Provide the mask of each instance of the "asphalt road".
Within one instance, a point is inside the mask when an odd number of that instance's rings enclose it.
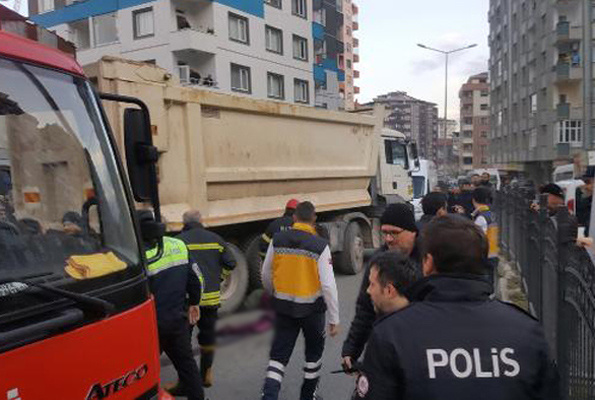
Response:
[[[211,400],[259,400],[268,360],[268,353],[272,337],[272,331],[247,337],[233,343],[222,345],[216,353],[215,368],[215,383],[213,387],[206,390],[206,397]],[[347,276],[337,275],[337,281],[340,305],[341,331],[340,335],[334,338],[327,338],[323,361],[322,377],[318,393],[326,400],[346,400],[350,398],[354,385],[353,378],[340,374],[331,376],[330,371],[340,369],[340,357],[341,347],[354,314],[356,299],[363,273],[357,276]],[[300,337],[286,372],[280,398],[282,400],[299,400],[299,393],[303,374],[302,370],[304,362],[304,339]],[[176,380],[177,376],[167,357],[162,356],[162,384]],[[242,320],[253,318],[254,314],[238,314],[219,320],[220,325],[235,324]]]

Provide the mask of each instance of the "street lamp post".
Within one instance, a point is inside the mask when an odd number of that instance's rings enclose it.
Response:
[[[448,122],[447,114],[448,100],[448,69],[449,55],[457,52],[476,47],[477,43],[453,50],[447,51],[442,50],[433,48],[422,44],[417,44],[418,47],[428,50],[434,51],[445,55],[445,91],[444,114],[444,135],[446,136],[447,132]]]

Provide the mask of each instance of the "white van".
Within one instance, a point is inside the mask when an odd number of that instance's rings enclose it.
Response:
[[[413,198],[412,202],[414,209],[416,220],[419,220],[423,214],[423,210],[421,205],[421,201],[424,196],[434,190],[434,189],[438,184],[438,177],[436,167],[433,161],[420,159],[420,169],[412,171],[413,191]]]
[[[552,175],[552,182],[557,183],[563,181],[573,180],[575,177],[574,170],[574,164],[565,164],[567,165],[562,165],[555,168]]]

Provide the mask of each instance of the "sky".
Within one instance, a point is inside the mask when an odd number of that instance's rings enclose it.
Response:
[[[459,110],[458,90],[470,75],[487,71],[489,54],[488,39],[489,27],[487,19],[490,0],[354,0],[359,7],[359,30],[353,34],[360,39],[360,63],[355,66],[361,73],[361,78],[355,82],[362,89],[358,99],[361,103],[372,100],[375,96],[397,90],[404,91],[417,98],[439,104],[439,116],[443,117],[444,97],[444,55],[419,48],[417,43],[443,50],[451,50],[477,43],[478,47],[450,55],[449,74],[448,118],[458,120]]]
[[[478,47],[452,55],[449,65],[449,106],[448,114],[449,118],[458,120],[459,110],[458,90],[470,75],[486,71],[489,55],[487,40],[489,30],[487,16],[490,0],[354,0],[360,9],[359,22],[360,30],[354,33],[360,40],[360,63],[354,66],[361,72],[361,78],[355,81],[361,90],[358,100],[362,103],[372,100],[375,96],[398,90],[405,91],[415,97],[439,104],[439,116],[443,117],[444,97],[444,55],[416,47],[418,43],[444,50],[450,50],[477,43]],[[21,13],[26,14],[28,0],[21,0]],[[0,0],[4,5],[13,6],[16,0]]]

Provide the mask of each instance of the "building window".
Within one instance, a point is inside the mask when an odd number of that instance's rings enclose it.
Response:
[[[294,79],[294,95],[296,103],[309,103],[309,85],[308,81],[298,79]]]
[[[306,0],[292,0],[292,13],[297,16],[304,18],[307,18],[307,9]]]
[[[70,39],[75,45],[78,50],[83,50],[91,48],[91,41],[89,24],[89,20],[90,19],[86,18],[81,20],[73,22],[69,24]]]
[[[558,133],[559,131],[558,139],[558,143],[573,143],[578,144],[582,143],[582,120],[564,120],[559,122],[558,123]]]
[[[529,99],[530,105],[530,112],[531,114],[535,114],[537,111],[537,94],[532,94]]]
[[[318,10],[315,10],[314,13],[314,22],[318,23],[324,26],[326,26],[326,18],[327,14],[326,12],[326,8],[323,7]]]
[[[231,87],[233,91],[248,93],[251,93],[251,75],[250,68],[248,67],[235,64],[231,64]]]
[[[351,59],[347,59],[346,62],[347,68],[350,69],[352,68],[352,61]]]
[[[246,44],[249,44],[249,26],[248,19],[244,17],[231,13],[229,13],[229,36],[230,40],[231,40]]]
[[[39,0],[39,13],[43,13],[47,12],[55,10],[54,9],[54,0]]]
[[[481,97],[488,97],[489,95],[489,91],[487,90],[482,90],[481,93]]]
[[[283,32],[279,29],[268,26],[266,26],[265,37],[266,35],[266,50],[275,53],[279,54],[283,54]]]
[[[134,39],[139,39],[154,36],[154,18],[153,7],[132,11],[133,19]]]
[[[265,3],[271,6],[275,7],[279,9],[282,9],[282,0],[265,0]]]
[[[473,118],[471,117],[467,117],[463,118],[463,124],[466,125],[472,125],[473,123]]]
[[[486,111],[484,110],[489,110],[489,105],[487,104],[481,104],[480,107],[481,110]]]
[[[95,46],[99,46],[106,45],[118,42],[118,35],[116,21],[116,13],[109,13],[93,17],[93,29]]]
[[[464,157],[463,160],[463,164],[466,165],[472,165],[473,163],[473,158],[471,157]]]
[[[293,37],[293,53],[294,59],[296,59],[304,61],[308,61],[308,42],[305,38],[295,35]]]
[[[281,75],[268,72],[267,77],[267,90],[269,98],[278,99],[284,99],[285,95],[284,94],[284,77]]]

